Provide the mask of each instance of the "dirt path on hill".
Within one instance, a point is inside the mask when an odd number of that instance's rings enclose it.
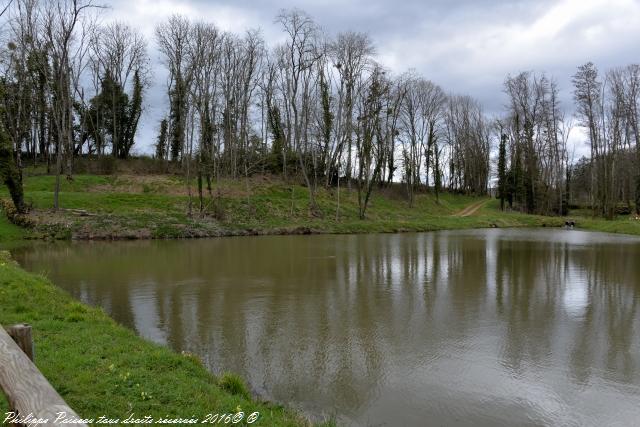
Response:
[[[478,202],[476,202],[468,206],[462,210],[452,215],[452,216],[461,217],[465,217],[470,216],[474,214],[489,201],[488,199],[486,200],[482,200]]]

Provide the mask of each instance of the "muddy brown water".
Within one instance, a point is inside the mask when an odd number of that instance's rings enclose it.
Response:
[[[262,396],[297,408],[313,417],[334,417],[343,425],[433,426],[640,426],[640,238],[569,230],[502,230],[498,229],[410,234],[239,237],[184,241],[100,242],[39,245],[14,250],[14,256],[26,269],[47,274],[56,284],[84,302],[104,308],[109,315],[142,336],[180,351],[197,352],[212,372],[234,371],[245,377],[253,389]]]

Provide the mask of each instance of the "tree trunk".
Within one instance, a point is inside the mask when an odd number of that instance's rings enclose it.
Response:
[[[11,142],[3,129],[0,129],[0,175],[8,189],[17,212],[20,213],[26,213],[26,207],[24,199],[21,174],[16,164],[13,151],[13,146]]]

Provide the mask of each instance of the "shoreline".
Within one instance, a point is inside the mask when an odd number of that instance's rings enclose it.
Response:
[[[338,227],[319,223],[317,227],[302,225],[287,227],[259,228],[221,228],[211,231],[206,231],[186,228],[182,233],[172,233],[165,235],[154,235],[139,229],[122,230],[116,233],[101,234],[99,230],[77,232],[66,229],[49,229],[45,231],[38,227],[19,225],[29,222],[22,219],[15,223],[5,209],[0,209],[1,218],[10,222],[11,226],[18,227],[20,230],[7,238],[0,239],[0,243],[39,241],[45,242],[64,241],[94,241],[109,242],[140,240],[180,240],[234,237],[293,235],[343,235],[413,233],[454,230],[501,228],[563,228],[566,220],[575,216],[558,217],[531,215],[514,212],[499,213],[509,215],[508,219],[487,215],[462,216],[454,215],[429,218],[432,220],[422,223],[406,223],[390,221],[374,221],[348,222],[340,223]],[[607,220],[595,218],[580,218],[574,230],[601,232],[634,236],[640,235],[640,223]]]
[[[182,227],[177,224],[175,229],[165,233],[153,233],[143,228],[120,228],[116,230],[100,229],[99,225],[85,222],[73,228],[61,226],[35,225],[28,218],[20,217],[16,222],[16,216],[8,214],[5,208],[0,214],[15,227],[21,231],[19,238],[12,237],[3,241],[23,240],[28,241],[116,241],[139,240],[173,240],[249,236],[297,235],[316,235],[383,234],[425,232],[448,230],[493,228],[557,228],[563,226],[565,219],[561,217],[547,217],[517,213],[481,214],[467,216],[451,215],[433,216],[418,222],[367,220],[351,220],[342,222],[326,221],[319,221],[306,225],[277,226],[269,227],[239,227],[227,224],[218,225],[213,229],[204,229],[196,227]]]
[[[68,404],[83,418],[96,419],[102,416],[124,419],[132,414],[142,417],[149,416],[156,418],[189,418],[195,415],[201,419],[212,413],[261,413],[255,425],[272,426],[335,426],[332,420],[316,423],[297,411],[277,403],[265,401],[251,392],[245,382],[238,375],[227,373],[217,378],[204,367],[198,356],[185,352],[179,353],[141,337],[131,330],[119,324],[99,308],[90,306],[77,300],[43,276],[28,272],[16,263],[6,251],[0,251],[0,324],[28,323],[32,325],[36,350],[35,364]],[[6,399],[0,399],[0,414],[8,411]]]
[[[591,217],[586,210],[574,210],[566,217],[533,215],[512,211],[501,211],[499,200],[485,196],[481,197],[447,192],[440,193],[439,197],[425,189],[415,194],[411,206],[407,201],[404,187],[397,185],[377,189],[373,194],[364,220],[359,219],[359,204],[356,190],[342,188],[338,196],[336,188],[317,188],[316,193],[317,210],[312,214],[309,209],[309,192],[306,187],[271,176],[255,176],[242,183],[222,179],[200,208],[198,198],[189,198],[185,192],[186,181],[174,176],[160,175],[76,175],[73,180],[63,180],[60,195],[61,208],[55,212],[52,208],[54,177],[47,175],[32,175],[24,178],[25,196],[31,207],[29,214],[17,216],[6,192],[0,193],[0,241],[31,240],[97,240],[101,241],[206,238],[236,236],[394,233],[480,228],[545,227],[562,227],[566,220],[574,220],[580,229],[640,235],[640,221],[634,221],[632,216],[622,216],[610,221]]]
[[[53,237],[45,235],[28,235],[22,240],[29,241],[113,241],[151,240],[184,240],[229,237],[273,236],[312,235],[351,235],[416,233],[440,231],[474,229],[513,228],[560,228],[564,226],[562,218],[548,217],[550,221],[537,224],[517,223],[500,225],[494,221],[478,220],[473,222],[457,224],[452,226],[426,225],[420,226],[396,226],[383,224],[378,227],[364,230],[356,226],[350,229],[330,229],[312,228],[304,226],[299,226],[288,228],[243,229],[226,229],[210,233],[192,232],[186,231],[183,235],[154,236],[134,230],[120,234],[102,235],[98,233],[88,233],[72,234],[71,236]],[[27,234],[32,230],[26,229]]]

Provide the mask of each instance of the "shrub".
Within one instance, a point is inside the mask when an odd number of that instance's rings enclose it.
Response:
[[[618,204],[615,209],[615,214],[618,215],[630,215],[632,212],[631,206],[626,204]]]

